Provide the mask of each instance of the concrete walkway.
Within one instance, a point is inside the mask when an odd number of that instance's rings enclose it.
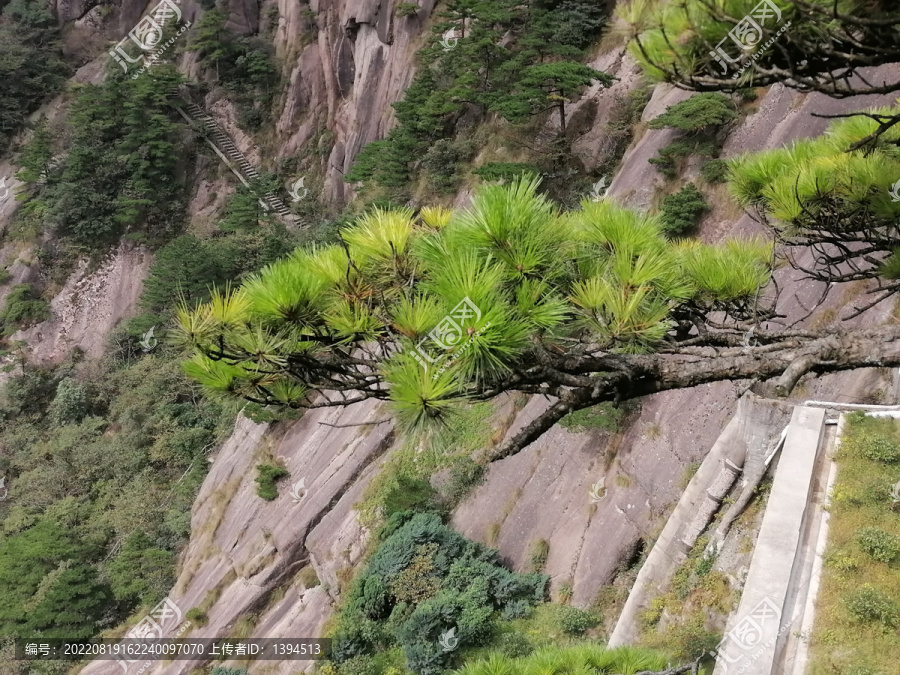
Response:
[[[821,514],[818,504],[824,494],[822,471],[825,461],[824,447],[830,443],[825,424],[826,410],[798,405],[794,410],[759,533],[738,609],[730,618],[725,636],[718,649],[714,675],[790,673],[793,667],[786,667],[796,652],[795,640],[802,624],[816,551]]]

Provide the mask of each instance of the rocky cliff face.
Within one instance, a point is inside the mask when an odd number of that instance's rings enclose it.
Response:
[[[298,422],[266,426],[238,418],[233,435],[215,456],[193,512],[191,543],[180,558],[178,581],[169,596],[183,611],[199,606],[209,617],[207,626],[191,625],[189,635],[202,637],[232,634],[307,637],[320,634],[353,567],[360,561],[369,536],[352,508],[394,445],[390,424],[346,426],[380,420],[387,414],[375,403],[311,412]],[[465,535],[496,546],[516,569],[526,569],[532,543],[542,539],[550,545],[546,567],[556,592],[568,584],[575,604],[589,604],[642,542],[653,538],[680,491],[685,468],[703,457],[731,415],[739,392],[738,385],[720,384],[648,398],[619,433],[572,433],[556,427],[524,452],[491,465],[486,481],[457,509],[452,524]],[[326,154],[323,195],[339,203],[350,195],[341,179],[361,146],[387,133],[393,121],[392,106],[414,74],[414,54],[423,39],[435,2],[423,0],[417,16],[398,19],[386,0],[312,0],[309,4],[278,0],[273,39],[289,78],[275,129],[274,158],[302,155],[314,144]],[[52,319],[20,335],[34,345],[36,359],[57,360],[75,345],[96,356],[110,328],[134,307],[150,257],[139,249],[122,247],[95,273],[77,270],[54,302]],[[828,122],[811,117],[811,112],[837,113],[888,100],[831,100],[774,87],[762,95],[757,110],[731,132],[724,154],[776,147],[794,138],[819,134]],[[639,84],[639,71],[620,48],[599,55],[593,65],[620,78],[610,90],[592,89],[568,113],[581,114],[584,133],[574,142],[574,155],[589,169],[601,164],[611,101]],[[648,130],[630,147],[609,194],[638,209],[649,207],[663,179],[647,160],[672,139],[671,130]],[[850,401],[884,384],[880,373],[862,372],[825,378],[810,386],[808,395]],[[284,458],[294,490],[283,489],[276,500],[268,503],[255,496],[255,466],[269,456]],[[702,226],[708,239],[760,231],[750,218],[727,207],[723,199]],[[795,319],[822,289],[782,269],[782,310]],[[271,19],[270,5],[230,0],[230,27],[250,35]],[[126,0],[105,26],[111,39],[118,39],[135,24],[148,2]],[[197,217],[211,217],[221,203],[221,184],[198,182],[190,212]],[[689,94],[660,85],[643,115],[646,121]],[[77,22],[99,9],[86,1],[55,4],[60,21]],[[534,398],[518,413],[508,434],[534,417],[546,403]],[[302,664],[288,662],[251,667],[251,672],[294,673]],[[155,666],[154,673],[187,673],[195,665],[185,661]],[[242,150],[264,162],[265,155],[248,137],[237,137]],[[114,662],[92,662],[84,673],[119,673]],[[833,309],[845,305],[865,289],[854,288],[831,300]],[[883,321],[891,309],[883,306],[868,314],[866,321]],[[81,78],[96,78],[99,61],[84,67]],[[187,2],[184,16],[195,20],[200,6]],[[17,281],[28,279],[27,264],[14,268]],[[196,75],[197,65],[185,55],[183,69]],[[231,116],[225,105],[213,111],[226,123]],[[589,492],[604,477],[606,493]],[[808,320],[826,322],[831,316],[820,314]],[[0,218],[14,207],[0,204]]]
[[[334,143],[326,157],[324,197],[340,202],[350,197],[350,189],[341,179],[364,144],[385,136],[393,121],[392,103],[399,100],[414,74],[415,52],[420,47],[436,0],[422,0],[418,14],[401,18],[396,17],[393,3],[382,0],[312,0],[307,8],[316,14],[311,19],[305,5],[287,0],[278,0],[279,17],[275,40],[277,52],[289,65],[289,83],[276,129],[278,136],[278,157],[287,157],[299,153],[324,128],[333,135]]]

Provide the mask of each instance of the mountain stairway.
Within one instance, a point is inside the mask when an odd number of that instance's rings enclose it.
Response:
[[[177,101],[172,104],[185,120],[201,125],[205,132],[204,137],[216,153],[238,178],[245,187],[249,187],[251,182],[261,177],[258,170],[250,163],[231,138],[214,119],[199,105],[190,101],[186,101],[179,91]],[[266,211],[272,211],[289,227],[299,226],[299,219],[274,192],[266,192],[260,199],[260,203]]]

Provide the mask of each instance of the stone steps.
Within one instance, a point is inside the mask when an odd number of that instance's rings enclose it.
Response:
[[[188,118],[201,125],[206,133],[207,137],[230,162],[247,183],[260,178],[259,171],[249,161],[236,145],[232,139],[212,117],[199,105],[193,102],[184,101],[182,111]],[[298,218],[274,192],[268,192],[261,196],[261,201],[265,208],[275,212],[290,227],[297,226]],[[180,90],[177,96],[183,100]]]

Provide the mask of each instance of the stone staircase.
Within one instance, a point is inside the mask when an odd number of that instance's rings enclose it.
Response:
[[[175,108],[186,120],[200,124],[206,132],[205,137],[219,156],[241,181],[243,185],[249,187],[250,183],[260,177],[258,170],[250,163],[231,138],[211,116],[199,105],[185,99],[179,90]],[[269,191],[260,198],[260,203],[266,211],[272,211],[289,227],[299,226],[299,220],[278,196]]]

